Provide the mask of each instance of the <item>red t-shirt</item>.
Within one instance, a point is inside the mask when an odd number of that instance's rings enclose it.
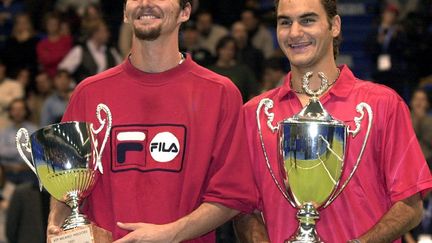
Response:
[[[107,145],[102,155],[104,173],[98,180],[85,205],[85,212],[93,222],[112,232],[115,240],[128,233],[116,226],[116,222],[141,222],[159,224],[170,223],[190,213],[204,202],[214,202],[245,212],[251,212],[256,197],[246,144],[244,140],[245,135],[241,94],[230,80],[199,66],[188,57],[183,64],[162,73],[145,73],[132,66],[129,60],[114,68],[87,79],[78,86],[63,117],[64,121],[74,120],[91,122],[99,127],[95,114],[96,105],[103,102],[111,109],[113,120],[113,125]],[[215,242],[214,231],[204,236],[191,242]],[[102,141],[102,135],[98,135],[99,145]]]
[[[330,91],[320,99],[326,110],[335,118],[355,128],[354,118],[361,115],[355,111],[358,103],[365,102],[371,106],[373,114],[371,133],[364,154],[357,171],[345,189],[330,206],[320,211],[320,219],[317,224],[317,230],[323,241],[337,243],[358,237],[373,227],[395,202],[432,187],[432,180],[429,169],[426,163],[411,125],[408,109],[403,100],[392,90],[384,86],[356,79],[347,66],[342,66],[340,77]],[[275,116],[273,125],[298,113],[302,108],[301,103],[289,85],[291,74],[288,73],[283,86],[256,97],[245,105],[245,115],[248,141],[250,149],[252,165],[260,196],[259,201],[259,208],[263,212],[271,242],[282,242],[294,234],[298,226],[296,211],[282,195],[272,178],[266,165],[257,129],[256,112],[260,99],[269,98],[274,101],[274,108],[270,110]],[[356,161],[366,134],[368,121],[366,112],[366,118],[362,121],[360,133],[353,139],[350,135],[348,139],[346,160],[342,181],[346,179]],[[267,119],[262,110],[260,118],[265,146],[273,171],[278,171],[277,152],[277,133],[272,133],[266,124]],[[276,175],[281,182],[280,174]]]

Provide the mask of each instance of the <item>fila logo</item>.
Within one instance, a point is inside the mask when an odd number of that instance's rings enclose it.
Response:
[[[168,124],[156,124],[144,125],[118,125],[112,127],[110,139],[111,149],[111,170],[114,172],[120,172],[132,170],[136,170],[142,172],[163,171],[172,172],[180,172],[182,169],[186,146],[186,134],[187,130],[184,125]]]
[[[142,151],[143,147],[142,142],[145,140],[146,136],[144,132],[134,131],[130,132],[121,132],[117,134],[117,141],[122,142],[117,144],[117,161],[120,163],[124,163],[126,159],[127,153],[133,151]]]
[[[172,133],[168,132],[159,132],[151,141],[149,147],[150,154],[154,160],[158,162],[163,163],[169,162],[176,158],[176,157],[179,153],[180,149],[180,145],[178,139]]]

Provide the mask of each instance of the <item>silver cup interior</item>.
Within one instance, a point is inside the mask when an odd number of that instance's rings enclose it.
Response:
[[[67,201],[67,195],[72,193],[79,196],[79,198],[84,198],[88,194],[95,182],[95,173],[93,169],[95,162],[95,147],[93,135],[91,131],[89,123],[81,122],[67,122],[50,125],[42,128],[33,133],[30,137],[33,160],[37,173],[43,185],[50,194],[58,200],[63,201]]]

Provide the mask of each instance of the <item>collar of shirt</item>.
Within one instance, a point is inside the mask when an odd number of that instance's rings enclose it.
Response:
[[[326,96],[329,94],[336,96],[343,97],[347,97],[350,93],[354,86],[356,78],[352,72],[347,65],[343,65],[339,67],[341,71],[340,75],[336,83],[330,87],[328,94],[323,95]],[[295,97],[295,91],[290,87],[291,75],[290,71],[286,76],[283,84],[279,91],[279,93],[277,96],[281,100],[291,97]]]

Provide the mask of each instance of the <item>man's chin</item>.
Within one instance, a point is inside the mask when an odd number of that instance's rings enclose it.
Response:
[[[142,31],[136,30],[134,31],[135,35],[139,40],[150,41],[156,40],[160,35],[161,32],[160,29],[153,29],[155,30],[147,31]]]

